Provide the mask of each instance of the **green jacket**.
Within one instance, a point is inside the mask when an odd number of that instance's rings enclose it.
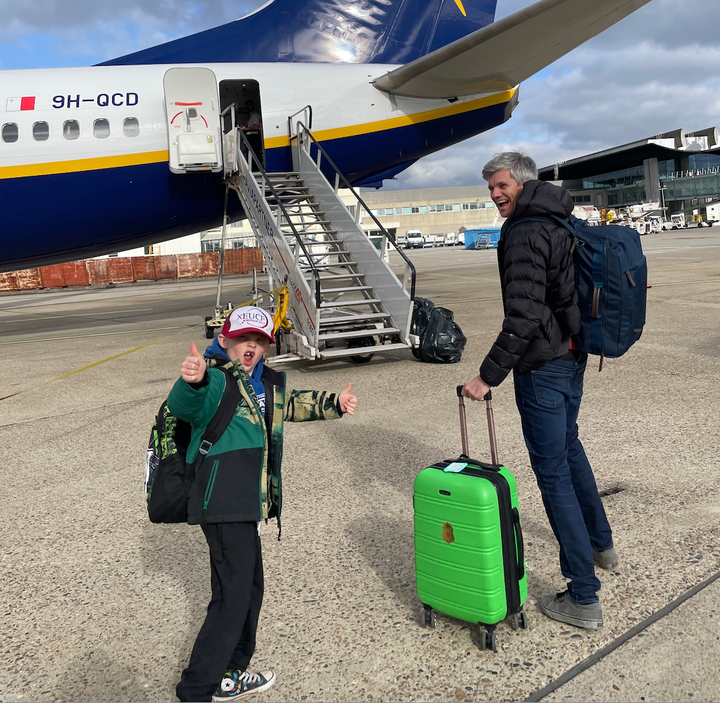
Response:
[[[189,524],[256,521],[277,516],[279,524],[282,504],[281,466],[283,451],[283,420],[298,422],[342,417],[336,394],[322,391],[286,391],[286,375],[265,366],[261,376],[265,390],[265,416],[261,417],[259,405],[248,376],[239,362],[225,364],[237,380],[241,398],[230,424],[196,469],[196,476],[188,498],[188,520]],[[169,395],[167,403],[171,413],[191,424],[192,434],[187,453],[188,462],[195,461],[204,430],[217,409],[225,387],[226,375],[217,368],[209,368],[202,384],[189,384],[179,378]]]

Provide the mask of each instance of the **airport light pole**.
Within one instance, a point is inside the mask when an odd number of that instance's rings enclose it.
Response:
[[[661,185],[659,188],[661,196],[662,214],[662,218],[663,222],[666,222],[665,197],[664,194],[665,190],[667,190],[667,186]]]

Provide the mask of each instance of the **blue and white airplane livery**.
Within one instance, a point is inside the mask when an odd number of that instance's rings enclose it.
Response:
[[[650,0],[544,0],[494,23],[496,0],[270,0],[253,14],[228,24],[88,68],[0,71],[0,230],[0,272],[112,253],[219,226],[223,219],[224,199],[221,112],[234,103],[242,110],[249,99],[261,115],[265,167],[268,172],[291,169],[288,118],[311,106],[313,134],[353,186],[378,186],[422,157],[508,121],[518,101],[518,84],[640,7]],[[196,124],[214,150],[219,167],[185,171],[177,167],[182,132]],[[230,202],[230,221],[244,217],[239,201]],[[195,142],[182,148],[202,151],[204,147]]]

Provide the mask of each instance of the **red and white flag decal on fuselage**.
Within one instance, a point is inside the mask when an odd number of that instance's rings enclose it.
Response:
[[[16,111],[35,110],[35,96],[26,97],[11,97],[7,99],[6,112]]]

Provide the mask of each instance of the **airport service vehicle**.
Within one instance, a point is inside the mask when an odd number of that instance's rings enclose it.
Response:
[[[445,235],[444,244],[446,246],[454,246],[458,244],[458,238],[456,233],[452,232]]]
[[[668,220],[663,221],[661,226],[663,231],[683,229],[687,227],[684,213],[676,213],[676,214],[671,215],[669,222]]]
[[[431,234],[424,237],[424,248],[431,248],[440,247],[444,245],[444,235],[440,234]]]
[[[481,232],[477,238],[476,249],[484,249],[497,248],[500,236],[500,230],[492,231]]]
[[[422,248],[425,246],[426,242],[420,230],[408,230],[406,234],[406,244],[407,248],[411,249],[416,248]]]

